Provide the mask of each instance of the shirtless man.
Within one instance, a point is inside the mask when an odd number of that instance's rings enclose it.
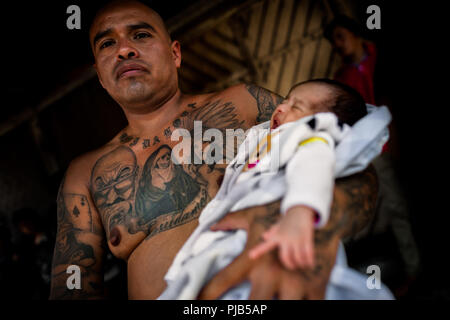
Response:
[[[51,299],[102,298],[102,262],[107,244],[113,254],[127,262],[128,280],[128,294],[130,299],[153,299],[158,297],[165,287],[163,278],[175,255],[195,228],[201,211],[217,192],[226,164],[174,165],[169,155],[177,141],[171,141],[171,132],[178,128],[192,130],[194,120],[202,121],[203,130],[214,127],[220,130],[241,128],[245,130],[258,123],[269,120],[272,112],[280,101],[280,97],[256,86],[238,85],[220,92],[200,95],[189,95],[180,93],[177,72],[181,62],[180,42],[172,41],[159,15],[142,3],[123,1],[108,5],[97,14],[90,29],[90,38],[99,80],[108,93],[119,103],[128,120],[128,126],[103,147],[73,160],[69,166],[58,195],[58,229],[52,269]],[[316,266],[309,272],[283,269],[273,251],[254,261],[248,259],[248,249],[260,241],[262,232],[278,217],[279,203],[250,209],[227,216],[216,228],[246,228],[248,232],[247,248],[234,262],[215,277],[202,291],[200,298],[213,299],[243,279],[251,279],[253,290],[250,298],[270,298],[274,296],[293,299],[324,297],[326,285],[335,257],[339,238],[360,229],[370,218],[376,194],[376,179],[371,171],[337,182],[331,219],[326,228],[315,234]],[[68,265],[78,265],[81,271],[81,289],[67,290]]]

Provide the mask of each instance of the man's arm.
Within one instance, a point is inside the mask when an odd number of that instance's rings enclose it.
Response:
[[[323,228],[315,231],[315,265],[313,269],[306,271],[302,270],[292,271],[286,269],[280,264],[277,253],[273,251],[255,260],[251,260],[248,255],[249,250],[261,241],[261,234],[279,219],[280,201],[267,205],[250,208],[229,214],[214,226],[214,230],[246,229],[248,233],[246,248],[233,262],[214,277],[203,289],[199,296],[200,299],[216,299],[229,289],[247,278],[252,284],[251,299],[270,299],[276,296],[282,299],[321,299],[325,297],[326,286],[336,257],[339,241],[344,236],[353,235],[366,226],[373,217],[378,186],[374,168],[370,167],[365,171],[336,181],[333,203],[329,221]]]
[[[336,179],[333,201],[329,223],[322,229],[316,233],[317,241],[325,241],[331,237],[337,235],[340,239],[354,236],[366,227],[372,220],[374,216],[377,196],[378,192],[378,179],[374,168],[371,164],[366,170],[348,177]]]
[[[258,124],[270,120],[272,114],[275,109],[284,99],[283,97],[268,90],[258,86],[249,83],[246,87],[247,91],[251,94],[256,101],[257,105],[257,109],[256,124]]]
[[[50,299],[84,299],[101,298],[103,293],[103,278],[102,265],[105,246],[104,234],[99,216],[93,204],[88,191],[78,180],[79,173],[77,169],[69,168],[59,190],[57,200],[57,232],[52,267],[52,273]],[[79,285],[77,289],[77,278],[79,273]],[[68,266],[76,266],[71,268]]]

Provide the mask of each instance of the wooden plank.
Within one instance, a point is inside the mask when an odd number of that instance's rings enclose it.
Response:
[[[263,40],[263,33],[264,27],[266,20],[267,11],[268,7],[268,0],[264,0],[262,7],[262,10],[259,22],[258,30],[255,47],[253,54],[254,57],[259,57],[259,52],[261,44]]]
[[[280,78],[281,79],[278,91],[282,96],[286,96],[289,90],[295,82],[295,72],[296,72],[295,68],[296,64],[300,61],[301,57],[300,53],[301,53],[299,45],[292,50],[286,54],[286,63],[283,74]]]
[[[282,24],[286,25],[286,21],[283,19],[286,15],[287,10],[285,8],[284,4],[284,0],[278,0],[277,11],[276,15],[275,16],[274,28],[273,28],[269,51],[271,54],[275,49],[276,51],[275,45],[277,41],[280,37],[282,30],[280,30],[280,25]]]
[[[224,42],[219,38],[212,32],[209,32],[203,36],[203,39],[204,43],[210,46],[214,47],[219,48],[224,51],[229,55],[236,59],[241,59],[241,53],[239,47],[236,45]]]
[[[279,75],[284,71],[282,70],[281,69],[282,61],[282,57],[280,57],[270,62],[272,63],[269,64],[269,65],[266,84],[266,88],[276,93],[277,93],[277,84],[279,77]]]
[[[228,20],[225,21],[216,26],[215,31],[216,32],[223,36],[224,38],[231,39],[231,41],[234,41],[233,36],[233,32],[229,25]]]
[[[234,70],[246,67],[245,62],[240,59],[231,56],[225,51],[220,48],[210,46],[202,40],[199,40],[192,44],[189,48],[191,51],[199,55],[202,55],[208,59],[212,60],[221,65],[225,66],[229,69]]]
[[[309,33],[322,28],[322,22],[324,15],[321,7],[317,1],[312,1],[311,4],[311,16],[309,24],[308,24],[306,32]]]
[[[278,10],[277,11],[279,0],[273,1],[267,1],[267,10],[266,17],[264,21],[261,36],[259,49],[257,52],[256,57],[261,57],[270,54],[271,50],[272,37],[274,32],[276,29],[276,17]]]
[[[213,81],[217,80],[209,74],[200,69],[199,68],[198,66],[190,64],[189,62],[185,61],[183,65],[184,70],[185,74],[191,74],[192,77],[196,77],[199,81],[194,81],[198,84],[202,84]]]
[[[311,63],[309,77],[308,75],[308,79],[313,79],[315,76],[315,71],[318,61],[318,56],[320,51],[321,43],[321,38],[315,41],[315,47],[313,57],[313,59]]]
[[[226,77],[230,74],[230,70],[224,66],[220,65],[213,61],[211,61],[204,56],[198,55],[190,50],[189,49],[185,49],[183,54],[185,63],[194,66],[199,70],[204,73],[208,74],[212,77],[216,79],[220,79]]]
[[[296,13],[294,21],[293,31],[289,40],[289,42],[293,42],[299,39],[304,36],[305,30],[305,21],[307,20],[307,16],[309,4],[310,0],[301,0],[299,3],[297,7]]]
[[[328,76],[327,71],[328,66],[329,62],[329,59],[332,48],[328,40],[322,37],[319,41],[321,42],[320,47],[320,49],[317,55],[317,62],[316,67],[314,71],[313,77],[316,78],[323,78]]]
[[[273,48],[272,52],[280,49],[288,44],[288,39],[292,31],[293,21],[295,17],[295,12],[293,11],[296,1],[292,0],[280,0],[280,8],[282,8],[282,13],[280,17],[280,22],[276,39]]]
[[[247,46],[252,54],[255,52],[257,43],[259,23],[260,20],[262,15],[262,2],[258,2],[260,3],[257,3],[249,9],[246,13],[248,15],[249,19],[246,36],[245,40],[247,45]]]
[[[247,65],[248,73],[251,79],[250,79],[253,83],[259,76],[259,72],[257,66],[244,38],[244,35],[246,27],[246,23],[243,19],[245,18],[241,16],[236,16],[230,20],[231,25],[234,36],[239,45],[239,49],[242,57],[245,61]]]
[[[306,44],[301,48],[302,52],[302,56],[299,67],[298,73],[296,76],[296,83],[299,82],[304,81],[309,79],[310,71],[316,47],[315,42],[310,42]]]

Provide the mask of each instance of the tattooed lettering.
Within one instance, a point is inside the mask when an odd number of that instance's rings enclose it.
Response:
[[[169,127],[165,129],[164,132],[164,136],[169,137],[170,137],[172,132],[170,128],[171,127]]]
[[[144,139],[142,143],[143,147],[143,149],[145,149],[149,147],[150,147],[150,139]]]
[[[133,141],[133,137],[128,135],[127,133],[123,133],[119,138],[120,143],[123,144],[130,142],[132,139]]]
[[[131,147],[135,146],[138,142],[140,139],[141,138],[137,137],[133,139],[133,141],[128,145]]]

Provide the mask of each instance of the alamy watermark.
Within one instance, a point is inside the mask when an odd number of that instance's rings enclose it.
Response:
[[[79,266],[75,265],[71,265],[67,267],[66,273],[71,275],[66,279],[66,285],[69,290],[77,289],[81,289],[81,271]]]
[[[202,121],[194,121],[194,127],[193,131],[181,128],[174,130],[171,135],[171,141],[178,142],[172,149],[171,156],[172,162],[177,165],[196,164],[205,164],[209,165],[214,164],[221,164],[246,165],[250,168],[260,168],[265,172],[277,172],[280,166],[279,138],[279,134],[272,134],[270,129],[254,129],[245,131],[242,129],[229,129],[221,130],[213,128],[209,128],[203,133]],[[256,166],[266,155],[270,155],[270,162],[265,166]]]
[[[371,265],[367,267],[366,273],[370,275],[366,281],[366,285],[369,290],[377,289],[377,290],[381,289],[381,271],[379,266],[377,265]]]

